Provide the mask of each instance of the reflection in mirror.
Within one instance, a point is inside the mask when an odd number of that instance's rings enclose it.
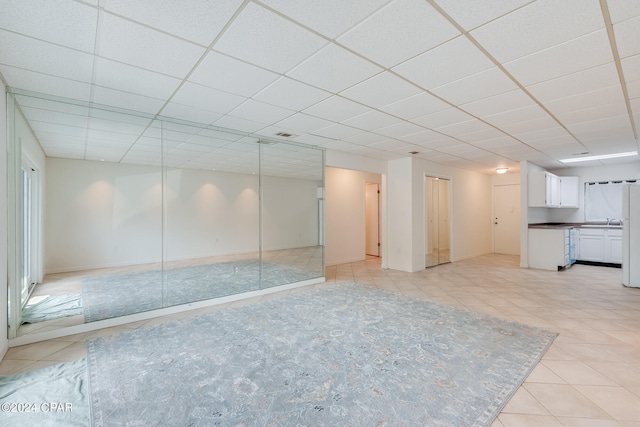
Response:
[[[32,179],[21,181],[16,191],[22,199],[14,205],[22,224],[19,246],[23,249],[19,286],[11,292],[10,323],[14,336],[37,333],[146,311],[316,279],[323,279],[322,208],[324,152],[318,148],[267,140],[214,127],[72,103],[23,93],[16,95],[14,142]]]
[[[426,176],[425,179],[425,246],[425,266],[428,268],[451,261],[450,252],[450,182],[448,179]]]

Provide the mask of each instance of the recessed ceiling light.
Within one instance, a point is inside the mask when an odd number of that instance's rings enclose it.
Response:
[[[495,173],[500,174],[505,174],[508,170],[508,168],[498,168],[494,170],[497,172]]]
[[[624,157],[633,156],[639,155],[637,151],[631,151],[633,152],[612,153],[614,154],[599,155],[582,157],[578,157],[558,160],[561,162],[564,163],[570,163],[588,161],[608,159]]]

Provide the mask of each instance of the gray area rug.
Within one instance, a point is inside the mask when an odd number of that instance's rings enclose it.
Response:
[[[22,313],[22,323],[35,323],[70,316],[80,315],[84,313],[80,293],[69,294],[54,296],[50,296],[34,304],[27,304]]]
[[[0,405],[2,409],[0,416],[0,424],[4,427],[25,427],[29,426],[50,427],[85,427],[90,425],[90,413],[87,376],[87,366],[85,358],[77,361],[64,363],[41,369],[16,375],[0,376]]]
[[[257,259],[250,259],[167,269],[164,273],[166,279],[163,286],[163,272],[159,270],[95,276],[82,281],[82,301],[84,312],[85,323],[172,306],[247,292],[320,277],[320,274],[278,264],[263,262]]]
[[[92,417],[95,426],[162,425],[210,426],[214,425],[343,426],[488,426],[548,348],[557,334],[548,331],[353,283],[347,283],[293,294],[286,297],[87,341],[87,356],[90,378]]]

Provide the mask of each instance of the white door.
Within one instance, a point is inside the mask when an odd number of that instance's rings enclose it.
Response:
[[[503,254],[520,255],[520,184],[511,185],[494,186],[494,222],[494,253]]]
[[[366,255],[380,256],[379,223],[379,184],[375,183],[366,183],[365,196],[365,210],[366,244]]]

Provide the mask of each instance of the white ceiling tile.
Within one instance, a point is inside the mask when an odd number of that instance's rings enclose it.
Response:
[[[575,111],[555,116],[565,125],[584,122],[623,115],[628,113],[626,103],[621,102],[614,104],[604,104],[593,108],[577,110]]]
[[[474,119],[469,121],[454,124],[437,128],[435,130],[444,134],[457,138],[459,138],[463,135],[467,135],[479,133],[486,135],[485,138],[500,137],[503,133],[496,129],[479,120]]]
[[[451,141],[451,138],[445,137],[441,134],[430,130],[424,130],[419,132],[408,135],[402,137],[402,140],[410,143],[418,145],[424,147],[427,142],[441,141],[442,144],[447,145],[451,142],[442,143],[444,137],[447,141]],[[436,147],[441,146],[436,143]]]
[[[254,3],[249,3],[216,43],[214,49],[237,58],[283,74],[328,43],[324,39],[277,15]]]
[[[460,32],[432,7],[427,2],[419,0],[395,0],[339,38],[339,42],[386,67],[391,67],[398,64],[442,43],[460,34]]]
[[[86,52],[92,53],[94,48],[98,10],[79,2],[66,1],[50,2],[44,2],[36,0],[5,0],[2,5],[2,14],[0,14],[0,28],[6,29],[50,42]]]
[[[211,51],[207,55],[190,76],[189,80],[195,83],[243,96],[250,97],[274,81],[279,77],[278,74],[269,71],[230,57],[217,52]]]
[[[640,55],[635,55],[622,60],[621,61],[622,68],[624,76],[628,86],[632,82],[636,82],[640,81]],[[630,94],[630,98],[637,98],[638,94],[634,96]]]
[[[369,144],[368,147],[382,150],[387,151],[391,151],[400,150],[407,154],[412,150],[413,146],[405,142],[391,139],[387,139],[387,140],[380,142]]]
[[[362,130],[354,128],[349,126],[343,125],[338,123],[316,131],[315,130],[314,134],[328,138],[339,139],[339,140],[348,138],[359,134],[363,132]]]
[[[560,132],[565,132],[558,124],[555,120],[550,117],[543,117],[537,119],[520,122],[512,123],[507,125],[503,125],[501,129],[510,134],[516,136],[525,133],[529,132],[545,130],[550,129],[556,129]]]
[[[607,33],[605,29],[559,44],[535,53],[504,64],[505,68],[524,86],[530,85],[588,69],[613,62],[613,58]]]
[[[639,99],[640,97],[640,79],[627,83],[627,87],[628,95],[630,99]]]
[[[633,132],[628,114],[625,114],[617,116],[602,118],[585,122],[567,124],[567,128],[579,138],[589,139],[596,138],[613,139],[614,136],[620,137],[624,137],[633,139]]]
[[[225,115],[211,124],[218,126],[225,128],[248,133],[254,132],[265,127],[264,123],[254,121],[242,118],[230,116],[231,115]]]
[[[128,93],[101,87],[94,87],[92,97],[92,101],[99,104],[131,110],[151,114],[155,114],[160,110],[165,101],[156,99]]]
[[[40,73],[13,67],[0,65],[0,72],[4,77],[7,83],[10,87],[29,90],[56,96],[64,97],[87,102],[90,100],[91,88],[90,84],[62,78]]]
[[[421,116],[451,108],[451,105],[426,92],[422,92],[418,94],[391,104],[380,107],[380,110],[384,111],[392,115],[408,120],[416,117]]]
[[[329,126],[333,123],[327,120],[301,113],[296,113],[275,124],[274,126],[296,131],[295,133],[312,133],[316,130]]]
[[[640,47],[638,41],[640,38],[640,16],[619,23],[614,25],[614,29],[618,50],[621,58],[625,58],[634,55],[640,54]]]
[[[465,158],[473,158],[471,157],[486,155],[487,153],[486,151],[480,148],[467,144],[459,144],[457,145],[449,146],[440,148],[439,151],[449,154]]]
[[[268,124],[280,121],[295,113],[294,111],[260,102],[252,99],[249,99],[238,107],[229,113],[229,115],[251,121]]]
[[[477,141],[472,143],[472,145],[482,148],[486,150],[491,151],[496,148],[512,147],[514,149],[521,149],[524,145],[520,142],[511,137],[507,136],[500,137],[482,141]]]
[[[371,110],[371,111],[342,122],[344,124],[364,130],[370,131],[393,124],[399,123],[401,120],[389,115],[376,110]]]
[[[221,118],[222,114],[190,106],[182,105],[172,101],[165,105],[161,112],[162,116],[176,119],[185,120],[198,123],[209,124]]]
[[[119,0],[102,0],[101,5],[104,9],[167,32],[203,45],[208,46],[220,32],[242,3],[242,0],[229,0],[212,2],[205,0],[190,0],[187,7],[178,7],[173,0],[139,0],[135,1]]]
[[[539,141],[551,138],[561,138],[567,141],[575,141],[575,138],[570,135],[565,129],[559,126],[543,129],[539,129],[533,130],[524,128],[522,132],[513,132],[513,135],[525,143],[531,144]]]
[[[141,25],[136,24],[108,13],[103,13],[96,50],[100,56],[133,65],[142,68],[176,77],[183,78],[189,72],[204,53],[204,48]]]
[[[34,39],[6,31],[0,29],[0,64],[11,66],[54,76],[61,77],[82,82],[91,82],[93,66],[93,57],[89,54]]]
[[[603,28],[604,24],[598,0],[538,0],[527,5],[472,31],[471,35],[482,45],[499,61],[504,63],[536,52]]]
[[[436,0],[436,3],[450,16],[466,30],[470,30],[476,27],[508,13],[526,4],[531,2],[531,0],[476,0],[469,2],[462,2],[458,0]]]
[[[394,75],[388,72],[383,72],[341,92],[340,95],[362,103],[369,106],[376,108],[396,102],[420,93],[421,89]]]
[[[381,72],[381,68],[342,48],[334,44],[330,44],[307,59],[287,74],[291,77],[334,93],[339,92],[372,76]]]
[[[610,12],[611,19],[614,24],[628,19],[631,17],[640,16],[640,3],[635,1],[625,0],[607,0],[607,4]]]
[[[402,139],[402,137],[424,131],[424,128],[407,121],[383,127],[375,130],[375,132],[389,137]]]
[[[346,2],[342,0],[324,0],[320,2],[293,2],[285,0],[261,0],[261,2],[287,15],[302,24],[330,38],[335,38],[357,23],[365,18],[383,5],[389,2],[389,0],[362,0],[350,2]]]
[[[449,108],[449,109],[440,111],[430,114],[412,119],[411,121],[424,127],[432,129],[456,123],[472,120],[474,118],[467,113],[455,108]]]
[[[492,127],[485,128],[487,129],[467,133],[451,134],[462,141],[469,143],[475,143],[481,141],[490,140],[501,137],[505,135],[504,133],[497,129]],[[445,131],[441,129],[440,131]]]
[[[178,79],[125,64],[97,57],[95,62],[94,81],[96,85],[141,95],[165,100],[168,99],[178,86],[182,82]]]
[[[81,115],[62,112],[45,110],[43,109],[30,107],[21,105],[21,111],[30,123],[36,122],[40,122],[64,125],[85,128],[89,124],[89,119],[87,115]]]
[[[550,102],[546,102],[545,105],[553,114],[563,114],[582,109],[593,108],[603,104],[611,104],[624,102],[623,94],[620,85],[618,85],[584,93],[569,97],[555,100]]]
[[[539,105],[535,104],[528,107],[510,110],[505,111],[505,112],[483,117],[483,120],[493,125],[501,128],[507,126],[517,123],[525,122],[536,119],[544,119],[549,117],[549,114],[542,109]]]
[[[333,96],[315,105],[304,110],[304,112],[325,119],[338,122],[343,121],[364,113],[371,110],[367,107],[344,98],[340,96]]]
[[[246,98],[211,88],[187,82],[180,87],[171,100],[171,101],[179,104],[189,106],[222,114],[226,114],[246,101]]]
[[[619,80],[617,70],[614,63],[610,63],[544,82],[525,87],[535,98],[543,102],[551,101],[601,89],[619,84]]]
[[[461,36],[426,52],[393,68],[394,71],[427,89],[431,89],[493,67],[494,63],[487,57],[465,37]]]
[[[534,101],[526,93],[519,89],[517,89],[497,95],[461,105],[460,108],[471,114],[481,118],[488,116],[534,105]]]
[[[495,67],[430,90],[432,92],[457,105],[464,104],[485,98],[490,97],[516,89],[517,85],[499,68]]]
[[[264,102],[297,111],[302,110],[318,102],[331,96],[331,93],[325,91],[291,79],[286,77],[282,77],[258,93],[253,98]]]
[[[380,142],[388,139],[388,137],[378,134],[371,132],[364,132],[351,137],[349,137],[344,139],[344,141],[355,144],[366,145],[377,142]]]
[[[84,138],[86,135],[86,128],[69,125],[55,124],[46,123],[42,122],[32,122],[31,126],[34,132],[47,132],[52,134],[65,135],[72,136],[80,138]]]

